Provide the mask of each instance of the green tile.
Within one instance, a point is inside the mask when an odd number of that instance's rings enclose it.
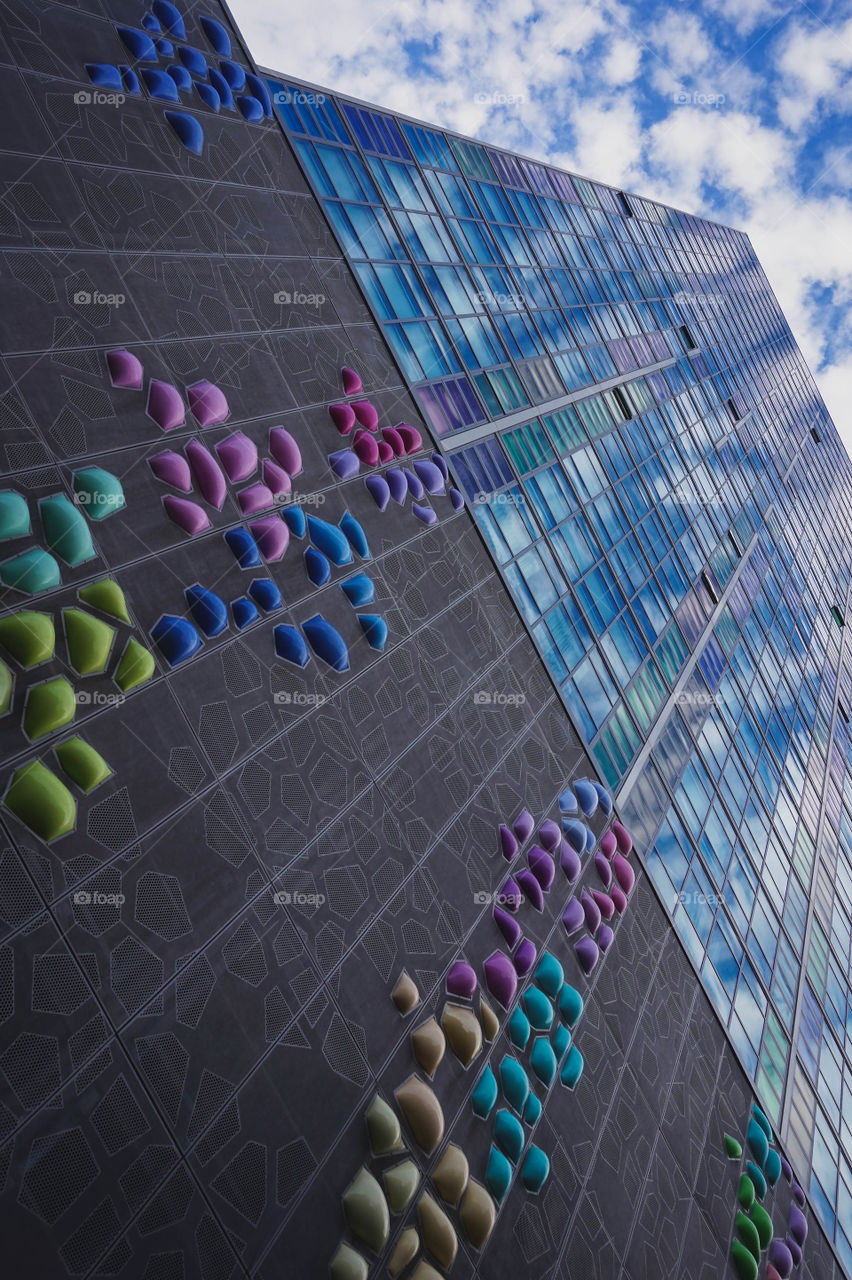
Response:
[[[85,792],[93,790],[110,776],[112,772],[111,768],[99,753],[77,735],[56,747],[57,758],[65,774]]]

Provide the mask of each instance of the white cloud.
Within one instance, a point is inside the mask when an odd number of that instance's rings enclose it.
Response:
[[[739,35],[745,35],[756,31],[759,26],[768,29],[779,19],[787,15],[790,11],[787,0],[703,0],[703,8],[706,13],[712,12],[730,22]]]
[[[643,48],[632,38],[621,36],[609,41],[608,51],[601,65],[601,77],[604,82],[614,87],[628,84],[637,78]]]
[[[785,36],[776,60],[779,77],[775,82],[779,118],[792,130],[800,130],[809,119],[822,111],[832,114],[844,114],[852,101],[852,18],[841,24],[809,27],[796,23]]]
[[[845,338],[847,313],[852,315],[852,208],[846,190],[852,178],[852,153],[838,144],[824,152],[822,178],[797,202],[797,167],[810,143],[807,125],[822,115],[852,107],[852,18],[827,27],[790,16],[784,0],[706,0],[699,17],[686,6],[672,6],[654,21],[618,0],[474,0],[466,5],[453,0],[363,0],[312,0],[310,23],[279,14],[268,0],[234,0],[235,16],[258,60],[264,65],[524,153],[746,229],[841,431],[852,450],[852,412],[847,405],[852,367],[852,341]],[[744,55],[762,44],[768,73],[758,78]],[[689,100],[677,106],[672,96],[680,89]],[[492,94],[492,102],[476,101],[479,94]]]
[[[628,186],[640,177],[641,137],[640,119],[635,104],[627,97],[608,97],[575,105],[568,116],[576,140],[570,152],[552,153],[549,159],[560,167],[569,168],[582,175],[598,179],[611,185]]]
[[[678,79],[692,75],[711,61],[715,51],[699,18],[693,13],[677,13],[667,12],[664,18],[648,27],[647,42],[655,55],[664,63],[667,70]]]

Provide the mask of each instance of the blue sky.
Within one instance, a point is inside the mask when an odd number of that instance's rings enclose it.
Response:
[[[852,2],[812,4],[779,0],[676,0],[669,3],[566,0],[324,0],[281,4],[272,0],[232,0],[232,9],[258,62],[509,148],[747,230],[849,451],[852,452]]]

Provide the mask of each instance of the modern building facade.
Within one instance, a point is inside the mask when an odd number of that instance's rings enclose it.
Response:
[[[850,567],[848,505],[849,461],[746,235],[641,198],[273,75],[269,81],[281,119],[383,331],[472,508],[483,536],[598,769],[648,848],[647,868],[763,1101],[801,1161],[814,1167],[819,1210],[852,1268],[852,1133],[840,1118],[852,1114],[850,1042],[850,848],[843,804],[850,696],[843,641]]]
[[[258,67],[219,4],[20,2],[4,34],[2,449],[0,453],[0,796],[0,1218],[10,1274],[184,1280],[362,1277],[656,1276],[852,1275],[852,1107],[848,1101],[850,901],[848,592],[850,463],[745,235]]]

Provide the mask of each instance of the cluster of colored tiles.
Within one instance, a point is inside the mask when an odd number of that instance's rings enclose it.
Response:
[[[422,452],[424,448],[420,430],[406,422],[380,429],[378,411],[370,401],[362,399],[363,383],[357,371],[346,368],[341,372],[344,395],[354,398],[329,405],[329,411],[333,424],[342,436],[350,438],[350,447],[328,454],[329,466],[340,479],[348,479],[358,475],[361,465],[372,470]],[[402,507],[411,496],[413,515],[425,524],[435,524],[439,518],[435,509],[425,498],[448,495],[454,512],[464,506],[463,495],[451,485],[448,489],[449,472],[441,454],[433,453],[431,458],[414,458],[410,466],[388,466],[387,470],[367,476],[364,481],[366,489],[381,512],[385,511],[392,500]]]
[[[556,878],[556,858],[570,886],[580,881],[584,857],[593,851],[596,841],[593,831],[578,815],[590,818],[600,809],[607,819],[613,814],[611,796],[599,783],[581,779],[560,795],[561,826],[549,818],[539,824],[536,842],[529,844],[536,829],[532,814],[524,808],[511,824],[499,825],[499,847],[504,859],[513,864],[527,844],[527,865],[505,879],[493,909],[493,917],[510,951],[495,950],[484,963],[484,976],[490,995],[509,1015],[506,1027],[510,1042],[519,1055],[528,1052],[528,1071],[511,1055],[504,1055],[496,1072],[487,1064],[477,1081],[471,1100],[475,1115],[488,1119],[501,1091],[511,1110],[497,1110],[485,1177],[486,1184],[499,1205],[507,1193],[526,1142],[522,1122],[534,1127],[543,1107],[531,1084],[530,1075],[548,1091],[558,1075],[561,1086],[574,1090],[583,1072],[583,1056],[572,1039],[583,1011],[583,997],[565,978],[563,963],[549,950],[539,956],[532,940],[524,936],[518,914],[524,903],[541,913]],[[568,937],[583,928],[584,936],[573,944],[578,970],[588,978],[613,942],[611,921],[625,912],[636,877],[628,860],[633,842],[627,829],[616,820],[602,836],[594,860],[595,871],[609,892],[594,888],[571,896],[560,917]],[[547,1154],[531,1144],[520,1167],[520,1180],[529,1192],[540,1191],[550,1171]],[[518,999],[519,982],[528,981]]]
[[[74,472],[72,476],[73,497],[61,492],[41,498],[37,504],[44,546],[30,545],[0,563],[0,584],[32,597],[61,585],[61,569],[57,557],[70,567],[75,568],[95,558],[97,554],[87,520],[100,522],[126,505],[123,489],[118,477],[99,467],[87,467]],[[24,495],[13,489],[0,491],[0,542],[9,542],[32,537],[33,529],[29,503]]]
[[[269,457],[262,461],[262,479],[236,492],[244,516],[264,511],[282,500],[288,504],[270,516],[226,530],[223,537],[241,569],[253,570],[282,559],[291,537],[310,540],[304,556],[306,575],[315,586],[325,586],[335,568],[372,558],[364,529],[348,510],[337,525],[305,513],[302,502],[291,502],[293,479],[302,472],[301,450],[293,436],[281,426],[269,429]],[[233,623],[238,631],[285,608],[281,591],[271,577],[257,576],[230,606],[201,582],[185,588],[186,614],[162,614],[151,630],[151,638],[170,668],[185,662]],[[126,505],[119,478],[97,466],[73,472],[74,502],[62,493],[43,498],[39,505],[44,538],[50,550],[74,567],[96,556],[86,519],[100,521]],[[187,495],[196,483],[204,501],[221,510],[228,486],[251,480],[261,466],[256,445],[243,432],[233,432],[210,450],[198,438],[188,441],[182,454],[172,450],[156,453],[148,462],[157,481]],[[105,674],[114,657],[117,629],[101,617],[132,627],[123,590],[110,578],[79,588],[78,597],[91,608],[64,608],[60,614],[67,650],[67,668],[84,677]],[[49,843],[75,829],[77,805],[74,793],[44,761],[35,758],[14,772],[2,803],[42,839]],[[0,619],[0,648],[13,665],[0,658],[0,717],[12,712],[15,684],[14,666],[29,671],[55,659],[56,627],[51,613],[20,610]],[[164,432],[184,426],[188,410],[202,429],[226,423],[231,411],[222,389],[205,379],[186,387],[184,396],[173,383],[151,378],[147,386],[146,412]],[[304,668],[314,654],[336,672],[349,670],[349,648],[340,633],[319,613],[295,627],[283,622],[273,628],[274,651],[280,659]],[[23,731],[34,744],[74,722],[82,700],[66,675],[54,675],[29,687],[22,714]],[[60,585],[59,566],[51,553],[35,546],[0,564],[0,582],[33,595]],[[83,738],[75,737],[53,749],[62,773],[85,794],[113,775],[109,766]],[[345,577],[339,585],[356,615],[366,644],[380,652],[387,646],[388,626],[380,614],[359,612],[375,600],[375,585],[365,572]],[[156,670],[152,652],[132,634],[123,647],[111,676],[122,696],[150,680]],[[29,537],[33,529],[29,505],[22,493],[0,491],[0,541]],[[125,348],[107,352],[107,367],[113,387],[144,393],[145,373],[139,357]],[[162,501],[168,516],[192,536],[209,527],[209,518],[199,503],[168,493]]]
[[[366,534],[358,520],[347,510],[337,525],[305,512],[304,503],[293,499],[293,481],[303,470],[300,445],[282,425],[269,428],[269,457],[262,461],[262,477],[236,493],[243,515],[250,516],[277,507],[276,512],[226,530],[223,537],[241,569],[252,570],[282,560],[293,538],[310,540],[303,559],[306,573],[313,586],[324,587],[332,578],[332,566],[339,568],[372,558]],[[195,478],[204,501],[221,511],[229,482],[236,485],[253,479],[261,466],[257,445],[239,430],[220,441],[211,452],[199,439],[189,440],[182,454],[172,451],[159,452],[148,460],[157,481],[189,494]],[[203,639],[221,635],[229,627],[228,606],[211,590],[198,583],[186,588],[187,616],[163,614],[150,633],[171,667],[191,658],[202,647]],[[282,623],[273,628],[276,656],[301,668],[310,661],[310,649],[335,672],[349,670],[349,650],[341,634],[318,613],[297,627]],[[284,608],[280,590],[271,578],[255,578],[244,595],[231,602],[231,616],[238,631],[252,625],[265,615]],[[190,409],[202,428],[227,421],[230,411],[225,395],[215,385],[205,380],[187,388]],[[176,387],[158,381],[153,410],[149,388],[148,413],[166,430],[184,424],[186,407]],[[167,494],[162,501],[170,517],[193,536],[210,527],[209,518],[198,503]],[[349,604],[359,610],[375,599],[374,583],[363,571],[340,583]],[[355,614],[369,647],[383,652],[388,638],[388,625],[382,616],[370,613]],[[115,384],[119,357],[137,389],[142,387],[143,367],[129,369],[126,351],[109,353],[111,375]]]
[[[449,1212],[456,1209],[467,1239],[477,1251],[485,1246],[496,1220],[495,1200],[483,1184],[470,1177],[469,1160],[460,1146],[448,1142],[430,1176],[435,1192],[421,1188],[422,1172],[406,1145],[398,1113],[378,1092],[370,1102],[365,1116],[372,1160],[385,1163],[378,1176],[364,1163],[341,1197],[344,1215],[353,1243],[342,1239],[329,1265],[333,1280],[365,1280],[371,1264],[361,1250],[382,1254],[391,1234],[391,1217],[404,1214],[416,1203],[416,1217],[400,1231],[387,1264],[388,1273],[395,1278],[416,1258],[422,1246],[429,1258],[421,1256],[411,1275],[412,1280],[435,1280],[451,1268],[458,1252],[458,1233]],[[466,1068],[481,1054],[484,1041],[493,1041],[500,1029],[499,1018],[480,994],[477,1014],[473,1003],[478,987],[475,970],[465,960],[456,960],[446,977],[446,997],[439,1018],[429,1017],[411,1031],[412,1054],[424,1075],[433,1081],[448,1048]],[[433,1088],[414,1072],[395,1090],[394,1099],[415,1144],[427,1159],[437,1150],[446,1132],[443,1110]],[[421,998],[413,979],[403,970],[392,991],[392,1000],[401,1015],[408,1017],[420,1006]]]
[[[81,679],[104,674],[119,646],[122,650],[111,677],[123,696],[152,678],[156,667],[152,653],[131,634],[122,647],[115,644],[118,628],[112,623],[133,626],[122,589],[108,577],[79,588],[78,597],[87,608],[70,607],[62,610],[61,619],[65,640],[64,670],[73,670]],[[16,770],[12,776],[2,803],[47,844],[75,830],[77,803],[74,793],[43,760],[35,757]],[[28,688],[23,712],[22,727],[30,742],[39,742],[65,728],[75,719],[79,705],[88,702],[64,675],[54,675]],[[0,619],[0,648],[22,671],[31,671],[56,659],[56,628],[52,614],[46,612],[20,611]],[[112,775],[112,770],[96,750],[78,734],[54,746],[54,755],[62,773],[81,792],[87,795]],[[5,661],[0,660],[0,716],[12,711],[14,695],[14,675]]]
[[[802,1261],[808,1226],[804,1211],[806,1201],[804,1191],[795,1179],[790,1164],[776,1149],[771,1124],[762,1109],[755,1103],[748,1121],[745,1138],[748,1149],[745,1166],[740,1176],[737,1195],[739,1204],[735,1221],[735,1233],[731,1249],[732,1264],[740,1280],[753,1280],[757,1277],[763,1252],[768,1251],[765,1280],[787,1280]],[[782,1175],[793,1189],[786,1237],[773,1236],[772,1218],[763,1204],[769,1190],[775,1187]],[[731,1159],[742,1163],[744,1151],[740,1141],[726,1134],[724,1140],[726,1154]]]
[[[558,1074],[562,1085],[573,1091],[582,1075],[583,1058],[571,1039],[585,1006],[580,992],[565,980],[564,964],[548,949],[539,957],[531,941],[523,937],[515,915],[525,900],[540,911],[555,879],[555,854],[572,884],[583,869],[577,849],[578,826],[583,828],[583,853],[590,852],[596,837],[575,814],[591,817],[599,808],[610,818],[612,798],[599,784],[581,780],[559,797],[563,828],[549,818],[538,825],[538,842],[528,849],[528,867],[512,875],[500,892],[493,914],[514,955],[494,951],[483,964],[485,983],[493,1003],[508,1016],[503,1027],[512,1046],[520,1053],[529,1050],[529,1070],[511,1052],[503,1055],[496,1070],[486,1063],[470,1093],[473,1113],[485,1121],[493,1116],[493,1137],[482,1182],[471,1177],[468,1156],[458,1145],[448,1142],[430,1175],[437,1196],[423,1190],[417,1200],[416,1221],[401,1224],[388,1264],[389,1275],[396,1276],[425,1249],[411,1276],[425,1280],[447,1273],[458,1250],[458,1233],[449,1212],[456,1210],[466,1238],[477,1251],[485,1248],[515,1175],[528,1194],[540,1193],[551,1171],[548,1155],[528,1137],[543,1113],[543,1103],[529,1077],[542,1086],[545,1099]],[[464,957],[458,957],[448,971],[442,1012],[419,1023],[411,1032],[412,1053],[425,1078],[413,1073],[395,1090],[394,1099],[415,1143],[427,1158],[437,1151],[444,1137],[444,1112],[431,1084],[448,1048],[467,1070],[501,1032],[501,1016],[480,990],[475,969]],[[333,1280],[364,1280],[371,1265],[360,1249],[382,1254],[391,1235],[391,1216],[408,1212],[421,1186],[422,1173],[406,1147],[397,1112],[377,1093],[365,1112],[372,1158],[394,1160],[377,1176],[365,1163],[343,1194],[343,1212],[353,1241],[342,1239],[329,1265]],[[627,859],[633,845],[627,830],[615,821],[601,841],[608,865],[617,855],[630,870],[630,879],[621,871],[622,911],[634,880]],[[512,824],[499,826],[500,850],[512,862],[536,831],[533,816],[524,808]],[[420,994],[413,980],[404,970],[391,994],[402,1016],[409,1016],[420,1006]],[[601,917],[587,920],[588,938],[600,937]],[[578,967],[587,972],[582,949],[575,946]],[[519,997],[517,980],[531,978]],[[507,1105],[497,1107],[501,1091]]]
[[[199,23],[203,35],[215,56],[209,63],[207,53],[188,43],[185,19],[176,6],[167,0],[154,0],[150,10],[145,12],[139,28],[117,24],[116,31],[130,58],[128,64],[87,63],[85,69],[91,81],[99,90],[140,97],[147,93],[150,99],[179,106],[186,100],[197,110],[238,112],[250,124],[273,118],[269,92],[263,80],[233,60],[230,37],[222,23],[210,16],[200,16]],[[194,114],[168,107],[164,111],[165,119],[184,146],[193,153],[200,154],[204,144],[203,122]]]
[[[244,568],[260,562],[259,551],[269,563],[282,559],[289,542],[290,524],[278,514],[264,516],[292,498],[294,478],[302,472],[301,451],[293,436],[282,426],[273,426],[268,433],[269,456],[261,462],[257,445],[241,431],[236,431],[219,441],[212,451],[195,437],[186,443],[182,454],[170,449],[150,457],[149,465],[158,481],[186,495],[192,492],[195,483],[205,504],[221,512],[228,494],[228,484],[246,486],[236,490],[236,499],[243,517],[252,518],[249,527],[251,535],[225,537],[232,552]],[[203,428],[224,423],[231,413],[222,389],[205,380],[186,388],[192,414]],[[185,424],[185,406],[175,386],[156,381],[156,399],[153,403],[149,392],[148,413],[166,431]],[[192,537],[210,528],[210,518],[200,503],[189,498],[167,494],[162,501],[169,518]],[[164,412],[166,396],[170,402],[169,411]]]

